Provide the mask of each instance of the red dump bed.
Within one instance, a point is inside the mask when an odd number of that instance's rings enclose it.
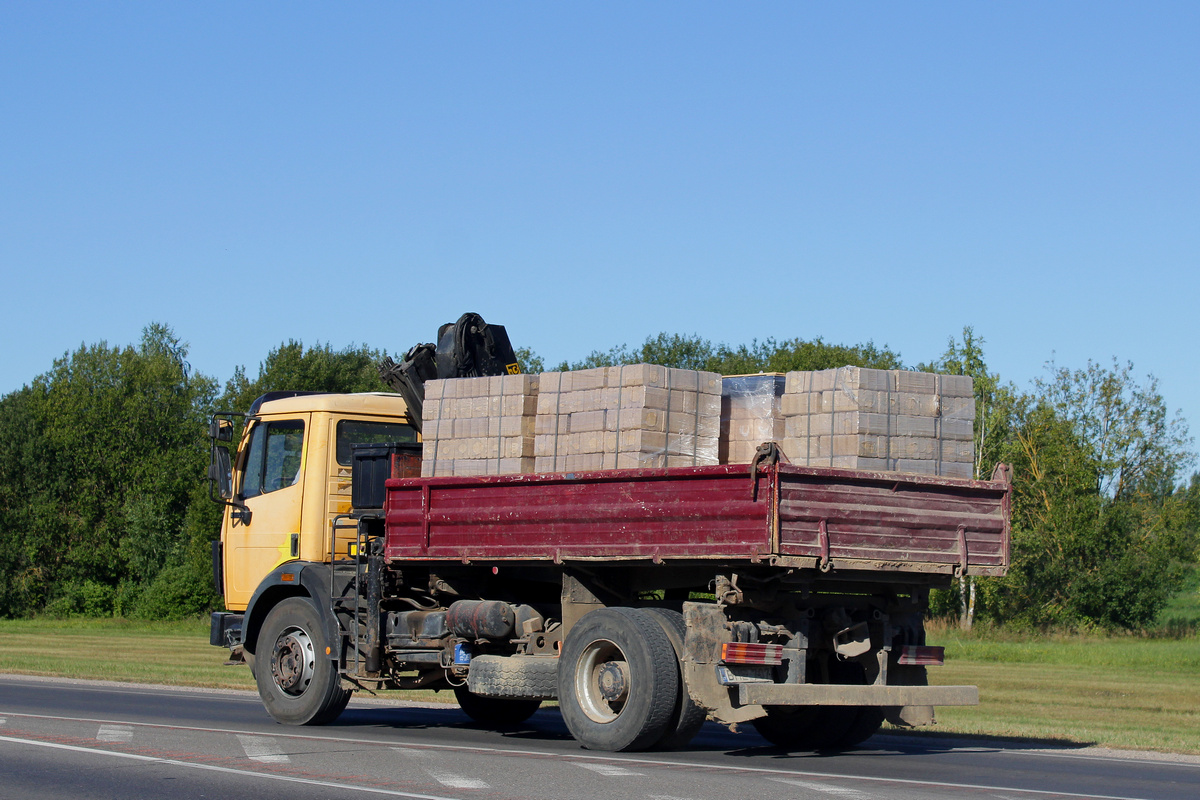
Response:
[[[552,560],[737,560],[816,568],[831,561],[836,568],[950,573],[965,562],[969,574],[1003,574],[1009,562],[1009,485],[1005,483],[781,465],[752,470],[749,465],[602,471],[584,473],[393,479],[386,482],[386,558],[393,560],[519,561]]]

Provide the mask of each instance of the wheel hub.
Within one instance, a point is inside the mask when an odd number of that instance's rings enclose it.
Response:
[[[624,701],[628,692],[628,685],[627,666],[625,662],[610,661],[600,667],[597,677],[599,691],[604,700],[610,703]]]
[[[628,700],[632,684],[632,677],[626,657],[615,643],[604,639],[599,639],[588,644],[580,655],[575,677],[575,693],[581,709],[589,718],[598,723],[610,723],[618,718]]]
[[[294,695],[302,694],[311,682],[315,669],[315,659],[313,647],[310,637],[303,630],[295,629],[283,633],[277,640],[272,652],[271,665],[272,676],[276,684],[286,693]]]

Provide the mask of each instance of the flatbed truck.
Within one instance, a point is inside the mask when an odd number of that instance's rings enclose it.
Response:
[[[587,748],[610,751],[683,748],[708,718],[734,728],[748,722],[771,743],[787,749],[842,748],[864,741],[888,719],[898,725],[928,724],[935,706],[978,703],[975,686],[928,686],[926,668],[943,662],[943,649],[925,643],[929,592],[966,575],[1002,575],[1010,562],[1010,483],[1003,467],[988,481],[791,465],[767,442],[751,464],[468,477],[419,477],[419,433],[400,395],[280,393],[261,397],[248,412],[236,455],[220,444],[232,440],[236,416],[219,414],[212,423],[214,493],[226,506],[213,566],[227,609],[213,614],[211,641],[251,667],[266,711],[281,724],[323,724],[336,719],[355,689],[451,689],[463,710],[479,724],[501,727],[522,723],[546,700],[556,700],[570,733]]]

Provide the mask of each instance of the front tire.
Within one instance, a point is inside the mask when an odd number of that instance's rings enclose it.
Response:
[[[671,724],[679,692],[679,666],[670,641],[657,619],[641,610],[629,608],[603,608],[588,613],[573,626],[563,644],[558,673],[558,697],[563,718],[572,735],[587,749],[615,751],[646,749],[662,739]]]
[[[325,630],[317,610],[307,598],[293,597],[282,601],[269,612],[259,633],[253,670],[261,699],[269,714],[279,723],[293,725],[320,725],[333,721],[345,709],[352,693],[342,687],[336,661],[328,657]]]

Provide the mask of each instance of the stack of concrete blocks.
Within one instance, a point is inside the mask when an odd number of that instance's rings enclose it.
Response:
[[[589,470],[717,465],[720,423],[721,379],[716,373],[668,368],[648,363],[565,372],[542,373],[540,377],[534,445],[536,472],[572,472]]]
[[[720,449],[719,460],[721,464],[749,463],[753,458],[758,446],[766,442],[782,442],[785,435],[780,401],[785,387],[785,375],[781,373],[761,373],[750,375],[726,376],[722,381]]]
[[[785,428],[781,446],[791,463],[882,471],[893,471],[966,478],[973,477],[973,424],[975,409],[972,378],[906,371],[846,367],[820,371],[787,373],[780,408]]]
[[[423,447],[422,476],[471,476],[533,472],[534,464],[534,431],[539,381],[539,375],[520,374],[500,376],[433,380],[426,382],[422,430]]]

